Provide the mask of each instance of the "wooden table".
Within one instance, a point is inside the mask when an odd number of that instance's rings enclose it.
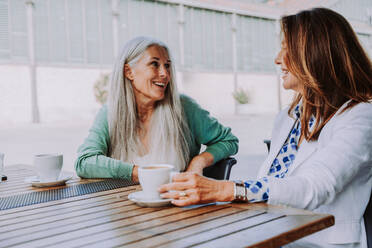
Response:
[[[172,206],[159,208],[145,208],[137,206],[127,199],[129,193],[139,190],[140,186],[131,186],[123,188],[90,194],[0,211],[0,247],[158,247],[278,247],[333,225],[335,219],[330,215],[322,215],[297,209],[260,204],[231,204],[211,205],[194,208],[181,208]],[[5,173],[8,177],[8,181],[0,183],[0,197],[22,194],[32,191],[47,190],[51,188],[34,188],[24,182],[24,178],[33,175],[32,167],[21,165],[5,167]],[[95,180],[85,180],[75,179],[68,182],[67,187],[74,184],[87,183]]]

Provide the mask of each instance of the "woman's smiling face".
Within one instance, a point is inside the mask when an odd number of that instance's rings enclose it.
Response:
[[[139,59],[134,65],[130,66],[126,63],[124,72],[126,77],[131,80],[134,91],[136,98],[146,102],[154,102],[162,100],[165,96],[165,92],[171,78],[170,71],[171,62],[167,51],[165,48],[155,45],[154,45],[147,48],[143,53]]]
[[[289,71],[287,66],[285,62],[285,58],[287,54],[287,49],[284,43],[282,41],[281,49],[276,58],[275,59],[275,64],[280,65],[281,71],[281,78],[283,82],[283,87],[286,89],[291,89],[298,92],[300,91],[300,80],[296,77]]]

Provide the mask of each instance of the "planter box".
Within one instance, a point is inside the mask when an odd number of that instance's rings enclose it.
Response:
[[[237,104],[236,106],[236,110],[237,114],[247,115],[248,114],[257,114],[257,109],[255,105],[251,104]]]

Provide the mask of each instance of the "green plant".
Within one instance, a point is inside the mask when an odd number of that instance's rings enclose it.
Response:
[[[98,80],[94,83],[94,87],[93,88],[95,97],[97,102],[99,102],[102,106],[107,100],[108,92],[109,74],[105,73],[107,74],[101,74]]]
[[[232,93],[234,99],[240,104],[247,104],[249,101],[249,96],[247,91],[241,88],[238,89]]]

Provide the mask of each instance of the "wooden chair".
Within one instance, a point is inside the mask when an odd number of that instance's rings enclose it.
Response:
[[[215,164],[211,166],[209,166],[203,170],[203,174],[204,176],[220,180],[227,180],[229,179],[232,166],[237,163],[236,159],[232,158],[229,158],[221,160]]]
[[[367,240],[367,246],[368,248],[372,248],[372,191],[371,194],[370,199],[364,214],[363,216],[365,224]],[[270,151],[271,140],[269,140],[265,139],[264,142],[266,144],[268,152]]]

